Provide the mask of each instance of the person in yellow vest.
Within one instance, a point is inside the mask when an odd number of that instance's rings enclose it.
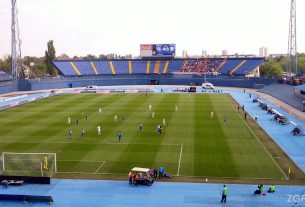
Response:
[[[43,168],[47,170],[48,168],[48,158],[46,154],[43,159]]]
[[[226,203],[226,201],[228,190],[225,184],[223,187],[223,189],[221,203]]]
[[[275,191],[275,186],[273,185],[271,185],[268,190],[269,193],[274,193]]]

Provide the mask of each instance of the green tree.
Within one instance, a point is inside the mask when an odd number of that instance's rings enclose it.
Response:
[[[300,54],[298,57],[298,71],[299,73],[304,72],[305,72],[305,54],[303,53],[304,54]]]
[[[10,74],[11,72],[11,56],[8,56],[3,59],[5,60],[1,60],[0,58],[0,70]]]
[[[54,60],[56,57],[56,53],[55,48],[53,42],[53,40],[49,40],[51,41],[48,41],[47,46],[47,51],[45,51],[45,61],[46,69],[47,73],[54,77],[58,75],[58,72],[54,66],[53,67],[52,60]]]
[[[273,77],[281,77],[283,74],[283,70],[280,63],[273,60],[274,61],[270,61],[266,63],[260,67],[260,72],[262,76]]]

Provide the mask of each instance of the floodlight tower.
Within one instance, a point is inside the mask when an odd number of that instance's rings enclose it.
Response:
[[[15,80],[16,80],[23,77],[22,67],[21,50],[21,44],[19,27],[18,22],[17,0],[11,0],[12,8],[12,14],[11,33],[11,53],[12,75]]]
[[[297,74],[298,70],[297,55],[297,48],[296,29],[296,0],[291,0],[290,15],[289,29],[288,46],[288,62],[286,70],[287,74],[287,75],[291,76],[293,72],[294,73]]]

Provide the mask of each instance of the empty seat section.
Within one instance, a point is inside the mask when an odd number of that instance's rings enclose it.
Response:
[[[169,60],[168,68],[167,69],[166,73],[178,72],[180,68],[181,68],[184,61],[185,60]]]
[[[5,72],[1,71],[0,72],[0,76],[6,76],[7,74]]]
[[[53,61],[54,64],[59,71],[65,76],[75,76],[79,75],[77,73],[72,66],[71,67],[70,61]]]
[[[11,76],[6,73],[2,71],[0,71],[0,81],[10,80],[13,78]]]
[[[112,72],[109,61],[92,61],[94,64],[98,72],[98,74],[105,75],[112,75]]]
[[[159,65],[159,71],[158,71],[158,74],[163,74],[164,71],[164,68],[165,68],[166,64],[167,61],[160,61],[160,65]],[[169,62],[169,61],[168,61]],[[169,64],[169,63],[168,63]],[[167,67],[168,67],[168,66]]]
[[[129,74],[128,63],[128,61],[127,60],[123,61],[124,60],[121,60],[117,61],[112,61],[113,65],[115,69],[115,73],[118,74]]]
[[[150,61],[150,66],[149,70],[147,74],[153,74],[154,72],[155,67],[156,65],[156,61]]]
[[[146,73],[147,61],[143,61],[141,60],[139,61],[132,61],[132,74],[144,74]]]
[[[89,61],[75,61],[73,62],[79,71],[80,71],[81,75],[95,75],[94,71]]]
[[[220,73],[224,74],[225,75],[229,74],[229,72],[230,72],[239,65],[242,61],[242,59],[227,59],[227,61],[220,69]]]
[[[264,63],[264,59],[247,59],[247,62],[240,67],[235,73],[235,75],[243,75],[247,74],[259,66],[263,63]]]

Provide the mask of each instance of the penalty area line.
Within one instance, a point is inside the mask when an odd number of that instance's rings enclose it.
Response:
[[[57,162],[84,162],[93,163],[97,163],[106,162],[104,160],[100,161],[96,161],[86,160],[57,160]]]
[[[100,166],[98,168],[94,173],[95,174],[99,173],[98,172],[101,168],[106,162],[107,161],[102,161],[104,162],[101,162]]]
[[[179,158],[178,167],[177,176],[179,176],[180,171],[181,161],[183,150],[183,144],[181,144],[180,150],[180,154]]]

